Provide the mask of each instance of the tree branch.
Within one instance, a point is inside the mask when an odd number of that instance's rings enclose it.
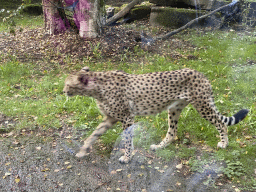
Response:
[[[127,14],[130,10],[132,8],[137,4],[138,4],[139,0],[134,0],[130,3],[124,8],[112,17],[107,20],[105,25],[109,25],[115,22]]]
[[[217,12],[220,11],[225,8],[229,6],[231,6],[237,3],[239,1],[233,1],[232,3],[225,5],[207,14],[192,20],[185,25],[179,28],[164,35],[159,36],[152,38],[155,40],[153,41],[160,40],[164,40],[170,37],[171,36],[172,36],[189,27],[196,22],[198,22],[198,21],[203,19],[211,15],[212,15]]]

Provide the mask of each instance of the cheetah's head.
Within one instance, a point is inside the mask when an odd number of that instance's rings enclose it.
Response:
[[[93,71],[92,73],[89,69],[89,67],[84,67],[75,75],[71,75],[67,77],[65,81],[65,85],[63,91],[67,96],[83,95],[86,96],[92,96],[95,94],[96,86],[95,82],[96,78],[94,77],[93,76]]]

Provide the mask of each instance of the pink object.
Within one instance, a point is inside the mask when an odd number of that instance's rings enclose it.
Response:
[[[83,31],[83,32],[88,31],[88,27],[87,23],[89,22],[89,12],[91,7],[89,2],[86,0],[79,0],[74,10],[74,13],[73,18],[77,28]],[[49,13],[49,9],[45,9],[45,17],[47,22],[50,22],[52,18],[52,20],[54,28],[49,30],[54,34],[59,33],[66,31],[70,26],[69,26],[67,21],[65,21],[66,23],[66,25],[59,15],[60,14],[53,14],[53,15]],[[64,6],[66,7],[72,5],[78,0],[64,0],[65,4]],[[56,1],[52,0],[44,0],[48,6],[55,6],[56,5]],[[84,26],[80,29],[80,25],[82,26]]]

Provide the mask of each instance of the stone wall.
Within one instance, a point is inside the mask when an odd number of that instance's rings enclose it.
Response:
[[[184,25],[195,18],[208,13],[224,5],[232,2],[233,1],[211,0],[149,0],[157,5],[151,8],[150,20],[150,24],[154,26],[164,26],[169,27],[178,28]],[[232,6],[227,7],[207,18],[194,24],[192,27],[196,27],[203,26],[203,27],[210,26],[216,28],[233,28],[239,30],[247,28],[252,28],[256,27],[256,2],[249,2],[245,0],[239,0],[239,2]],[[200,4],[195,5],[195,2],[200,2]]]
[[[210,11],[220,7],[231,2],[212,0],[150,0],[151,3],[155,3],[157,5],[153,7],[152,6],[149,23],[154,26],[163,26],[168,27],[177,28],[181,27],[197,17],[207,14]],[[221,20],[222,14],[219,12],[211,16],[194,23],[191,27],[204,27],[208,26],[220,28],[221,24]],[[196,1],[199,4],[195,4]]]
[[[200,11],[192,9],[170,8],[172,7],[159,7],[155,6],[157,7],[152,7],[151,12],[149,23],[153,26],[163,26],[167,27],[178,28],[186,24],[197,17],[199,15],[203,15],[207,13],[207,11],[203,10]],[[198,27],[212,25],[212,26],[217,24],[220,19],[220,15],[221,14],[217,13],[211,17],[204,19],[194,23],[191,27]]]
[[[246,27],[250,27],[252,28],[256,27],[256,2],[245,2],[241,5],[242,13],[242,24],[246,26]]]
[[[206,10],[212,10],[225,4],[229,2],[228,1],[222,0],[185,0],[149,0],[149,2],[154,4],[157,6],[178,7],[176,8],[194,8]]]

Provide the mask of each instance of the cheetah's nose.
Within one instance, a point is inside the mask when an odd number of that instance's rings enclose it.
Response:
[[[67,96],[71,96],[73,95],[69,92],[71,91],[63,91],[63,93]]]

